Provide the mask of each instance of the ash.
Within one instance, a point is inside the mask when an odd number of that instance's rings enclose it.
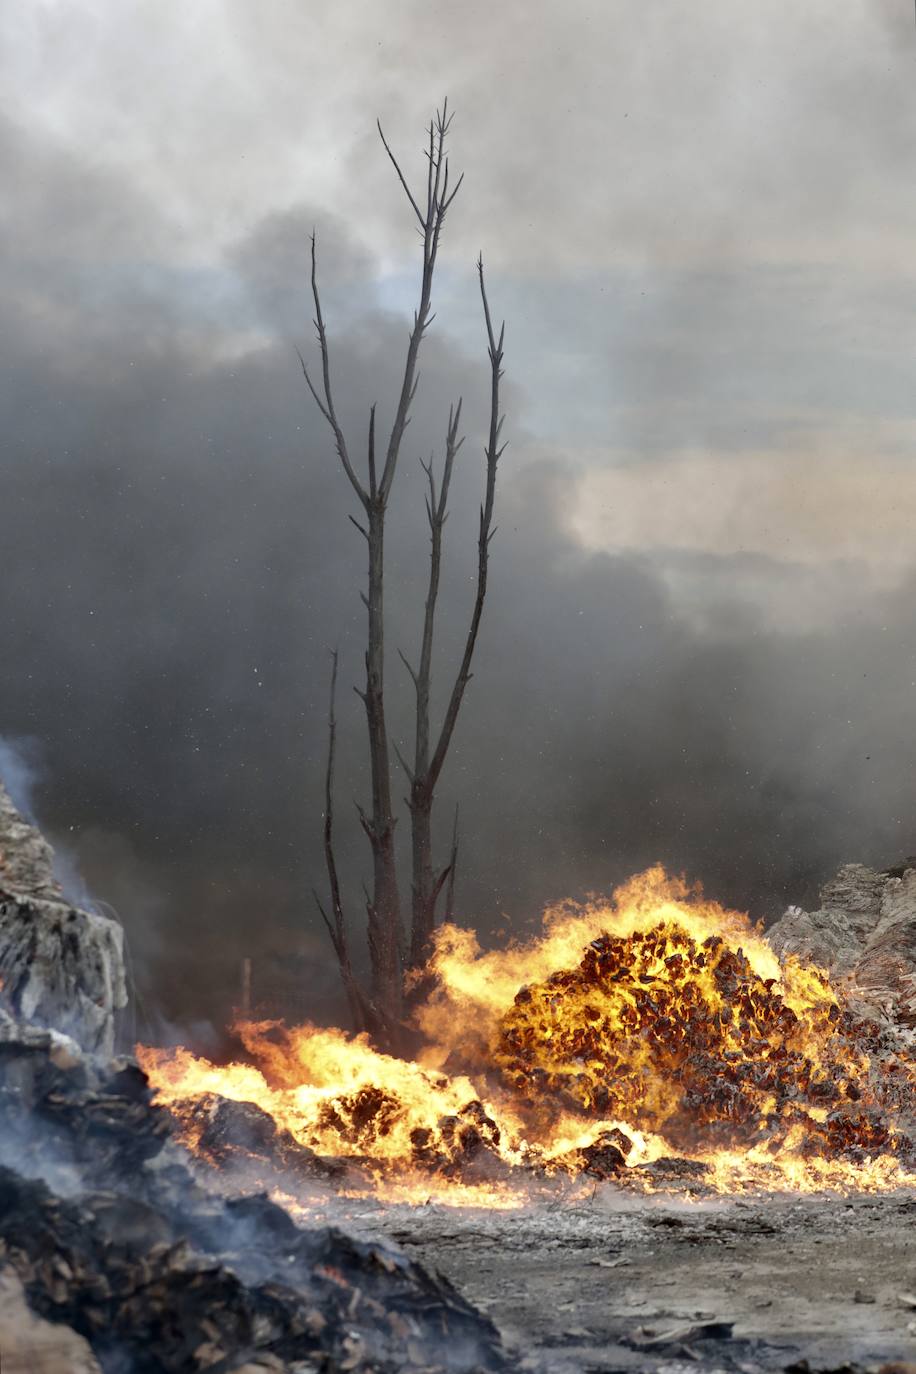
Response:
[[[840,1197],[767,1195],[753,1198],[629,1196],[613,1184],[602,1184],[586,1202],[533,1207],[517,1213],[454,1210],[439,1206],[358,1208],[347,1212],[347,1224],[367,1236],[388,1234],[417,1260],[446,1274],[476,1307],[491,1315],[522,1369],[555,1374],[635,1370],[679,1374],[695,1371],[866,1371],[916,1359],[916,1199],[909,1193]]]

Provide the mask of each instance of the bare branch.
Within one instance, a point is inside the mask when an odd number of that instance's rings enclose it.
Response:
[[[349,480],[362,504],[366,507],[368,496],[353,469],[342,430],[336,415],[330,377],[329,351],[317,280],[316,235],[314,231],[311,236],[311,284],[315,310],[315,323],[321,355],[324,401],[320,399],[300,353],[300,360],[307,385],[321,412],[333,431],[337,453]]]
[[[414,775],[412,770],[403,755],[396,742],[393,746],[395,754],[409,781],[413,784]]]
[[[431,119],[429,127],[429,149],[426,155],[428,160],[427,179],[427,216],[424,225],[424,230],[431,221],[434,209],[433,192],[434,148],[434,124]]]
[[[398,648],[398,653],[401,660],[408,672],[416,687],[418,680],[418,675],[402,651]]]
[[[350,957],[348,937],[333,843],[333,791],[336,737],[336,722],[335,707],[338,666],[338,653],[336,649],[332,653],[332,666],[328,721],[328,750],[325,780],[323,842],[331,899],[331,915],[327,913],[316,891],[313,895],[333,946],[354,1024],[359,1029],[366,1024],[366,1006],[365,999],[353,974]]]
[[[459,850],[459,808],[456,802],[454,817],[451,856],[449,867],[449,873],[444,918],[448,924],[454,921],[454,893]]]
[[[458,193],[464,180],[465,175],[462,171],[455,186],[450,195],[445,198],[442,205],[443,218],[445,213],[451,205]]]
[[[296,352],[299,359],[304,377],[313,398],[321,413],[328,423],[332,423],[331,418],[326,408],[312,382],[303,356],[299,348],[296,346]]]
[[[377,127],[382,142],[407,196],[416,214],[421,226],[425,229],[426,222],[412,193],[397,161],[385,137],[379,120],[377,120]]]
[[[327,929],[333,946],[339,960],[340,952],[337,941],[336,932],[327,914],[316,890],[313,888],[312,893],[317,907]]]
[[[369,487],[370,495],[373,500],[377,497],[376,465],[375,458],[375,422],[376,406],[374,402],[370,408],[370,417],[368,443],[368,465],[370,486]]]
[[[450,121],[446,102],[430,128],[430,136],[427,196],[427,214],[423,223],[423,267],[419,305],[414,317],[414,323],[409,340],[400,397],[390,435],[379,487],[379,500],[386,502],[393,482],[402,439],[410,418],[409,413],[418,382],[417,361],[421,343],[433,317],[430,313],[431,290],[443,220],[446,208],[440,199],[440,188],[444,167],[445,141]],[[418,206],[411,200],[419,216]]]
[[[437,903],[442,890],[450,874],[451,868],[450,863],[441,871],[436,880],[433,888],[432,899],[433,910]]]
[[[332,668],[328,720],[328,733],[329,739],[325,783],[324,848],[331,895],[334,924],[342,957],[347,954],[346,930],[333,845],[333,787],[336,741],[336,718],[335,709],[338,668],[338,650],[332,651]]]
[[[462,402],[450,407],[446,437],[446,450],[441,482],[437,493],[431,462],[426,468],[429,486],[426,505],[431,537],[429,581],[425,606],[419,667],[414,679],[416,690],[415,757],[410,801],[413,847],[413,916],[411,936],[411,962],[416,968],[425,960],[436,904],[447,873],[435,881],[432,872],[431,812],[434,785],[430,771],[430,708],[432,661],[436,612],[440,578],[443,528],[447,517],[447,504],[455,457],[463,441],[459,436]]]
[[[358,801],[354,801],[355,806],[362,826],[370,841],[375,842],[375,830],[364,809]]]
[[[487,587],[489,547],[495,496],[497,468],[501,451],[498,441],[502,420],[500,416],[499,393],[505,324],[501,327],[498,341],[494,335],[481,256],[477,262],[481,296],[486,326],[491,372],[491,393],[489,435],[485,451],[486,465],[485,499],[481,508],[478,547],[478,575],[476,596],[461,662],[448,703],[437,743],[429,764],[428,781],[431,791],[435,787],[451,741],[466,686],[471,677],[470,668],[477,639]]]

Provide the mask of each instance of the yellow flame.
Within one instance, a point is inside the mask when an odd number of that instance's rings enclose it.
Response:
[[[624,884],[610,902],[564,903],[546,912],[542,936],[498,951],[482,951],[473,933],[450,925],[439,930],[430,966],[435,986],[416,1016],[427,1043],[418,1063],[379,1053],[365,1037],[307,1025],[290,1028],[271,1021],[238,1025],[249,1062],[221,1066],[182,1050],[137,1049],[158,1098],[183,1124],[185,1140],[196,1149],[200,1135],[199,1101],[208,1094],[257,1105],[298,1142],[319,1154],[357,1160],[367,1186],[398,1200],[509,1207],[524,1203],[534,1180],[590,1167],[589,1151],[627,1139],[626,1167],[632,1171],[677,1153],[707,1167],[706,1186],[731,1191],[760,1186],[805,1190],[891,1187],[916,1182],[901,1162],[909,1143],[897,1121],[897,1107],[916,1103],[914,1066],[897,1055],[891,1090],[876,1082],[868,1047],[824,971],[793,958],[780,962],[759,928],[656,867]]]

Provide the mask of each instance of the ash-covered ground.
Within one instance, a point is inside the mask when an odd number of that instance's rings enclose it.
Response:
[[[668,1195],[632,1196],[606,1183],[588,1199],[511,1213],[410,1206],[345,1207],[349,1228],[390,1237],[428,1268],[442,1271],[470,1301],[492,1318],[524,1369],[562,1374],[640,1370],[671,1374],[715,1370],[740,1371],[876,1369],[893,1362],[916,1362],[916,1196],[910,1193],[836,1197],[779,1195],[686,1200]]]

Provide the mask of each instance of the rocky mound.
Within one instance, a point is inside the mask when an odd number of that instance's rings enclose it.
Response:
[[[55,876],[53,851],[43,835],[18,812],[0,781],[0,1004],[19,1021],[59,1030],[89,1052],[110,1057],[114,1046],[114,1016],[127,1002],[122,927],[114,920],[83,910],[66,901]]]
[[[916,859],[909,859],[899,866],[880,872],[859,864],[846,865],[822,888],[820,909],[810,913],[793,906],[766,932],[769,941],[779,956],[795,953],[826,968],[833,980],[846,983],[853,999],[865,1013],[904,1029],[916,1028]]]

